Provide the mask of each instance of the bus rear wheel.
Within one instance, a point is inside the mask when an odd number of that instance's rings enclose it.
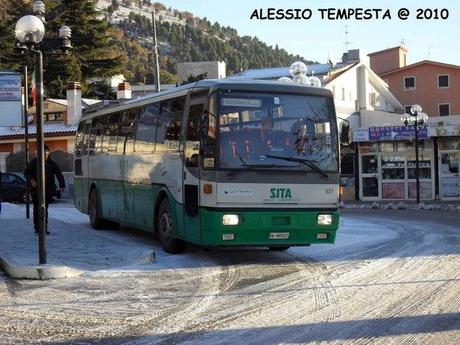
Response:
[[[285,251],[289,249],[291,247],[289,246],[270,246],[269,249],[273,251]]]
[[[161,243],[162,247],[165,252],[174,254],[182,252],[185,248],[185,242],[179,239],[175,238],[175,231],[171,216],[171,211],[167,197],[161,201],[159,209],[157,221],[157,226],[158,236]]]
[[[96,188],[92,188],[90,193],[89,202],[89,213],[90,223],[93,228],[94,229],[99,230],[103,229],[105,224],[103,219],[101,218],[100,217],[99,212],[100,206],[98,201],[98,197]]]

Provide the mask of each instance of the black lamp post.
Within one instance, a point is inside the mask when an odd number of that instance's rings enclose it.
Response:
[[[405,113],[401,117],[401,121],[404,125],[413,124],[415,132],[415,151],[416,159],[415,163],[416,163],[415,169],[416,185],[416,200],[418,205],[420,202],[420,189],[419,166],[418,143],[418,136],[419,126],[426,124],[428,117],[426,113],[422,113],[422,107],[417,104],[412,106],[410,110],[410,114]]]
[[[35,74],[37,89],[36,122],[37,153],[38,167],[38,184],[37,189],[38,193],[39,237],[39,264],[47,264],[46,253],[46,211],[45,168],[44,139],[43,122],[44,124],[43,103],[43,57],[40,45],[44,37],[45,31],[44,22],[45,6],[43,2],[38,0],[34,0],[33,5],[33,10],[35,15],[27,15],[20,18],[16,24],[15,33],[19,42],[16,46],[24,51],[29,51],[34,54]],[[69,27],[61,27],[59,34],[63,42],[63,49],[67,51],[71,49],[70,42],[71,32]]]
[[[25,140],[25,166],[29,165],[29,144],[28,121],[28,72],[27,63],[23,63],[24,93],[24,118]],[[26,194],[25,192],[26,198],[26,218],[29,219],[30,217],[30,196],[29,198],[30,193],[28,183],[26,183]]]
[[[23,112],[23,118],[25,134],[25,166],[28,167],[30,157],[29,152],[29,143],[28,120],[28,67],[27,62],[28,61],[24,60],[22,66],[22,74],[24,95]],[[25,190],[26,218],[29,219],[30,217],[30,193],[28,183],[26,183]],[[16,43],[16,51],[21,55],[25,55],[28,50],[27,46],[18,41]]]

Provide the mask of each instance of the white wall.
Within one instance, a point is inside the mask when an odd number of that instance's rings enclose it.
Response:
[[[400,118],[401,114],[391,113],[375,110],[370,110],[362,109],[361,112],[361,127],[382,126],[390,125],[393,126],[401,126]]]
[[[334,101],[336,108],[337,113],[345,114],[349,114],[355,112],[355,103],[357,99],[357,81],[356,74],[354,73],[345,72],[344,74],[330,82],[324,87],[330,90],[334,93]],[[344,99],[342,99],[342,88],[344,91]]]
[[[0,101],[0,126],[22,126],[23,122],[22,119],[22,105],[21,101]]]
[[[226,66],[225,62],[211,61],[207,61],[203,62],[193,62],[177,63],[177,79],[179,83],[187,80],[189,76],[196,76],[207,72],[207,79],[218,79],[222,77],[220,76],[226,77],[225,70],[226,70]]]
[[[5,172],[6,170],[6,159],[9,155],[11,153],[0,152],[0,170],[1,172]]]

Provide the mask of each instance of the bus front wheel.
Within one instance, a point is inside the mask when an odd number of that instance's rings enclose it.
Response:
[[[90,193],[89,204],[89,213],[90,223],[93,228],[94,229],[98,230],[103,229],[104,225],[104,222],[102,218],[100,218],[99,212],[99,208],[98,197],[96,188],[92,188]]]
[[[185,244],[182,240],[175,238],[175,234],[174,227],[172,220],[170,207],[167,197],[161,201],[157,221],[157,225],[158,235],[164,251],[168,253],[173,253],[173,254],[182,252],[185,248]]]

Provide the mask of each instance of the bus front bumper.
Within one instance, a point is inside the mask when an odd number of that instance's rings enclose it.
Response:
[[[234,245],[295,246],[307,245],[317,243],[334,243],[339,223],[339,213],[336,209],[320,210],[284,210],[262,209],[243,210],[207,209],[202,208],[200,213],[201,217],[202,237],[200,242],[204,245]],[[331,224],[318,225],[318,215],[329,215],[333,218]],[[324,220],[330,217],[319,217]],[[227,223],[236,225],[223,225]]]

